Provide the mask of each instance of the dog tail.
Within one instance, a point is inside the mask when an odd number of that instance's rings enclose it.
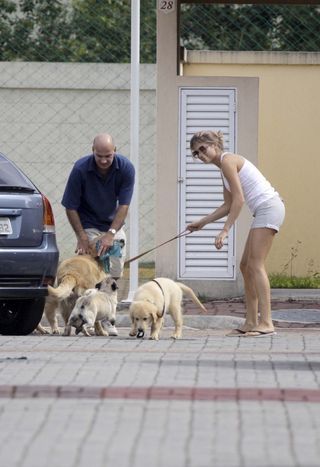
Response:
[[[76,285],[76,280],[73,276],[69,275],[67,275],[63,277],[62,281],[59,285],[59,286],[55,288],[49,285],[48,286],[48,290],[49,296],[52,296],[57,298],[61,300],[67,299],[71,294],[73,290],[73,289]]]
[[[198,305],[203,312],[207,312],[207,310],[197,297],[192,289],[184,284],[179,282],[177,282],[178,285],[185,294],[189,296],[196,305]]]

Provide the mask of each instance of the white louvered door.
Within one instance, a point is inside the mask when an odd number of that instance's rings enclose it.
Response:
[[[212,165],[206,165],[198,161],[193,160],[190,149],[190,139],[195,132],[206,129],[211,130],[221,130],[224,134],[225,151],[235,151],[236,94],[236,88],[180,88],[180,146],[179,169],[179,232],[183,231],[188,223],[195,221],[215,210],[223,201],[223,187],[219,169]],[[192,233],[179,239],[179,254],[178,263],[179,278],[198,279],[235,279],[235,263],[234,226],[230,231],[224,246],[221,250],[217,250],[214,245],[214,239],[216,235],[223,227],[225,219],[221,220],[207,226],[200,231]]]

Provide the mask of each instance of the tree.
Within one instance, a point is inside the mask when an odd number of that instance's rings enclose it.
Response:
[[[3,61],[10,60],[11,56],[10,51],[11,45],[13,38],[13,26],[14,22],[12,18],[16,11],[16,5],[13,1],[7,0],[0,0],[0,60]]]
[[[73,0],[72,5],[71,26],[72,34],[70,40],[70,46],[72,61],[99,62],[130,62],[130,2],[123,0]]]
[[[127,0],[73,0],[72,7],[72,17],[71,21],[72,37],[70,42],[70,46],[72,53],[72,61],[117,62],[130,62],[131,48],[130,49],[131,31],[131,3]],[[156,59],[156,17],[155,0],[141,0],[141,62],[145,62],[154,63]]]
[[[66,16],[67,12],[66,6],[59,1],[41,0],[20,0],[18,7],[15,11],[16,15],[11,18],[12,32],[10,44],[7,44],[6,52],[7,58],[13,60],[38,61],[63,61],[68,58],[67,40],[70,34],[68,23]]]
[[[130,0],[47,0],[0,0],[0,60],[6,60],[123,63],[130,63],[131,17],[131,4]],[[320,10],[318,6],[302,5],[290,6],[286,5],[218,4],[183,4],[181,18],[181,42],[186,48],[216,50],[273,50],[320,51],[320,37],[318,33],[320,21]],[[141,63],[156,63],[156,0],[141,0]]]
[[[127,0],[72,0],[68,3],[57,0],[21,0],[17,2],[6,0],[0,0],[0,46],[1,60],[51,61],[104,62],[115,63],[130,62],[131,50],[130,46],[131,34],[131,2]],[[154,63],[156,58],[156,0],[141,0],[141,62]]]
[[[187,48],[214,50],[275,50],[320,51],[320,37],[318,33],[320,21],[320,14],[319,7],[307,5],[292,6],[284,5],[250,5],[230,4],[226,5],[218,4],[193,4],[189,5],[183,5],[181,17],[181,43]]]

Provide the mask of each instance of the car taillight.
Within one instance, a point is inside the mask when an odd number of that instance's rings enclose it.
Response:
[[[50,276],[45,276],[43,279],[43,285],[46,286],[50,285],[53,286],[55,281],[55,278]]]
[[[48,199],[45,195],[41,194],[43,202],[43,231],[46,232],[55,232],[55,224],[54,217],[51,205]]]

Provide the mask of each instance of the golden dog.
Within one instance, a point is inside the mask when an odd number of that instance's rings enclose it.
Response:
[[[58,268],[57,275],[57,287],[48,286],[48,295],[44,309],[44,313],[50,325],[53,334],[59,334],[59,330],[57,316],[57,310],[61,312],[65,325],[64,335],[68,335],[68,331],[67,324],[72,310],[78,297],[82,295],[87,290],[95,287],[97,283],[101,282],[106,276],[101,263],[90,255],[77,255],[61,262]],[[37,329],[42,333],[46,333],[45,329],[40,324]]]
[[[110,322],[111,326],[115,324],[116,311],[117,305],[117,291],[118,287],[116,282],[110,275],[99,284],[99,290],[96,288],[86,290],[83,295],[78,298],[68,320],[67,327],[67,332],[70,336],[72,326],[76,328],[76,334],[83,332],[84,335],[91,336],[90,329],[94,327],[96,335],[103,336],[109,336],[108,332],[104,328],[102,322],[106,320]]]
[[[158,340],[160,335],[160,331],[163,324],[165,312],[169,312],[175,324],[175,330],[172,338],[176,339],[181,338],[183,321],[181,306],[184,291],[192,300],[196,304],[205,312],[207,311],[195,295],[192,289],[181,283],[172,280],[168,278],[164,278],[160,277],[141,285],[134,294],[133,300],[129,308],[130,317],[132,322],[132,326],[129,335],[132,336],[143,337],[149,324],[151,325],[151,330],[150,339]]]

